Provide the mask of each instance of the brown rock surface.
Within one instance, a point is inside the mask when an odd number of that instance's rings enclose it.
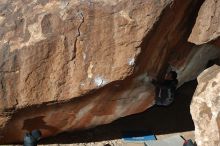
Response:
[[[191,112],[192,116],[195,126],[195,139],[198,145],[199,146],[219,146],[220,144],[220,131],[219,127],[220,123],[220,115],[219,117],[220,109],[220,96],[219,98],[220,92],[220,67],[216,65],[213,66],[207,69],[202,73],[199,75],[198,80],[198,85],[193,98],[191,105]]]
[[[41,129],[44,137],[50,136],[68,130],[76,130],[88,128],[103,124],[108,123],[120,117],[143,111],[153,104],[154,88],[149,82],[149,78],[153,76],[160,77],[167,68],[171,55],[183,52],[175,47],[181,44],[185,43],[191,30],[195,15],[202,2],[198,0],[187,0],[183,1],[177,0],[163,0],[159,1],[151,0],[137,0],[133,1],[127,0],[115,0],[73,1],[67,0],[63,1],[49,0],[26,1],[20,0],[1,0],[0,5],[0,111],[1,116],[0,121],[0,144],[9,143],[22,141],[23,134],[26,130]],[[185,58],[192,52],[189,48],[183,57],[177,59],[177,62],[185,62]]]
[[[189,38],[189,41],[198,45],[206,43],[216,39],[219,38],[220,34],[220,1],[218,0],[205,0],[198,14],[197,20],[192,32]]]

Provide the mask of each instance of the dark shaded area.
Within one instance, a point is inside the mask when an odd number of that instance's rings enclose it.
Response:
[[[154,28],[143,38],[140,46],[142,50],[140,51],[142,52],[138,57],[136,64],[141,64],[138,66],[137,73],[140,74],[147,72],[151,77],[156,75],[157,79],[162,80],[164,75],[167,71],[170,65],[169,63],[172,56],[183,52],[182,46],[189,45],[190,49],[186,53],[188,56],[191,49],[190,45],[195,46],[191,43],[188,43],[188,39],[196,20],[200,8],[204,1],[205,0],[197,0],[193,1],[185,0],[184,2],[180,0],[179,2],[178,0],[173,2],[173,5],[164,9],[160,17],[160,21],[154,25]],[[160,39],[157,38],[165,39],[164,43],[159,43]],[[151,50],[157,48],[158,53]],[[186,4],[190,5],[187,8]],[[166,26],[166,29],[163,27]],[[184,58],[185,56],[181,56]]]
[[[107,140],[111,140],[121,138],[124,131],[151,131],[156,134],[164,134],[194,130],[194,125],[190,113],[190,105],[193,94],[197,85],[197,81],[191,81],[186,83],[177,90],[175,102],[171,106],[167,107],[162,107],[154,106],[141,113],[121,118],[117,120],[110,124],[99,126],[95,128],[89,130],[70,133],[63,133],[56,136],[41,140],[41,143],[47,144],[60,143],[72,143],[91,142]]]
[[[220,65],[220,58],[215,58],[217,59],[209,60],[206,66],[206,68],[208,68],[214,65]]]
[[[40,117],[36,117],[31,119],[26,119],[23,124],[23,129],[24,129],[30,132],[30,131],[35,130],[36,126],[37,127],[40,129],[49,129],[51,131],[56,132],[59,130],[55,127],[54,127],[47,125],[45,121],[43,120],[44,116],[38,116]]]

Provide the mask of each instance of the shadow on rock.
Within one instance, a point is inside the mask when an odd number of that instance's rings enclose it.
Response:
[[[156,134],[167,134],[172,133],[189,131],[194,130],[194,125],[190,113],[190,105],[192,97],[197,85],[197,81],[191,81],[186,83],[177,90],[175,102],[168,107],[162,107],[154,106],[141,113],[121,118],[111,123],[106,125],[102,125],[85,131],[72,132],[72,133],[68,132],[59,134],[59,135],[42,140],[41,143],[48,144],[60,143],[61,144],[76,143],[91,142],[95,142],[107,140],[120,139],[125,131],[135,131],[133,132],[141,131],[150,131]]]

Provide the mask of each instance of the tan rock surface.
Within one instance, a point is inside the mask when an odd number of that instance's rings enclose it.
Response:
[[[194,94],[194,96],[190,108],[191,106],[191,112],[192,116],[195,126],[195,139],[198,145],[199,146],[220,146],[220,131],[219,127],[220,123],[220,95],[220,83],[220,67],[216,65],[214,65],[206,70],[201,74],[199,75],[198,80],[198,86]]]
[[[220,36],[220,1],[218,0],[205,0],[205,1],[200,10],[197,18],[196,23],[189,38],[189,41],[198,45],[206,43],[216,39]]]
[[[0,67],[0,113],[1,117],[0,122],[0,143],[2,144],[22,141],[23,135],[25,131],[39,128],[43,133],[43,137],[51,136],[64,131],[73,130],[80,130],[111,122],[117,118],[143,111],[151,106],[154,100],[154,87],[149,83],[149,79],[156,76],[160,77],[166,69],[171,55],[180,52],[176,47],[178,44],[185,43],[192,26],[188,24],[194,21],[195,15],[198,10],[196,8],[201,5],[201,1],[197,0],[187,0],[183,1],[175,0],[163,0],[159,1],[151,0],[137,0],[133,1],[127,0],[117,0],[73,1],[67,0],[63,1],[49,0],[26,1],[20,0],[2,0],[0,3]],[[184,57],[177,59],[181,62],[182,59],[191,53],[190,48]]]

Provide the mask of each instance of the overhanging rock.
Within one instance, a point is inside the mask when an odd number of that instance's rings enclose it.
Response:
[[[154,87],[149,83],[150,78],[159,76],[165,71],[170,60],[170,55],[183,52],[175,47],[179,44],[187,43],[187,39],[192,27],[197,12],[202,2],[201,0],[187,0],[183,1],[175,0],[163,0],[159,1],[151,0],[114,0],[110,1],[104,0],[85,1],[77,0],[55,1],[41,0],[37,1],[9,0],[1,0],[0,33],[0,137],[0,144],[19,142],[23,141],[23,133],[28,130],[39,129],[42,131],[44,137],[55,135],[63,131],[80,130],[111,122],[117,118],[136,113],[141,112],[150,107],[154,101]],[[190,48],[184,52],[184,56],[176,59],[184,64],[186,58],[191,52]]]

